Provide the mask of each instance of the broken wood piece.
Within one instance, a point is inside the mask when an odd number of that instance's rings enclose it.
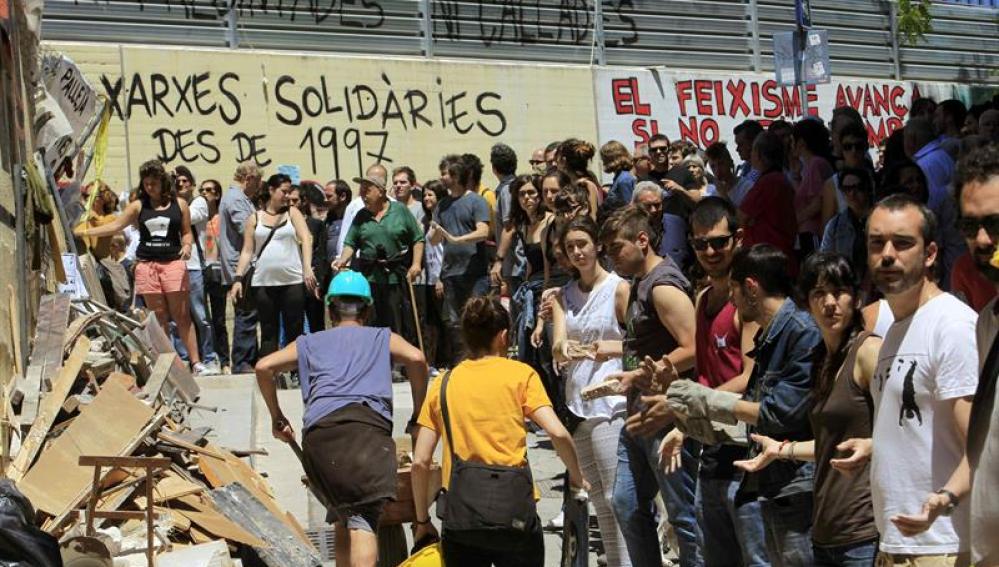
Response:
[[[89,253],[85,253],[78,256],[78,269],[88,294],[92,298],[96,301],[102,304],[108,304],[98,277],[96,268],[97,260]]]
[[[315,547],[307,539],[304,543],[300,536],[290,527],[287,519],[283,514],[275,515],[243,485],[237,482],[211,492],[216,507],[230,520],[237,521],[248,531],[258,537],[267,541],[270,545],[264,548],[253,546],[260,558],[270,567],[313,567],[322,562]]]
[[[200,389],[186,365],[178,356],[174,361],[173,368],[168,377],[168,398],[177,397],[187,403],[196,402],[200,393]],[[175,353],[172,342],[157,320],[154,314],[149,314],[144,321],[142,327],[136,329],[135,334],[145,341],[154,356],[165,353]]]
[[[113,372],[105,378],[104,385],[111,381],[116,383],[125,389],[134,392],[137,387],[135,379],[133,376],[120,372]]]
[[[77,394],[68,396],[62,406],[62,410],[69,414],[75,413],[82,407],[90,404],[93,400],[93,396],[88,394]]]
[[[115,370],[116,362],[113,356],[103,353],[89,352],[85,364],[88,370],[93,374],[94,378],[101,380],[103,379]]]
[[[189,443],[171,434],[164,430],[157,434],[157,439],[169,443],[196,453],[213,457],[217,459],[226,459],[226,455],[218,451]]]
[[[158,355],[142,390],[144,398],[148,400],[156,400],[160,398],[163,386],[166,382],[173,367],[174,361],[179,358],[175,353],[164,353]]]
[[[8,477],[15,482],[19,482],[27,472],[41,448],[79,373],[89,349],[89,340],[85,337],[81,337],[53,382],[53,389],[41,402],[37,416],[22,444],[20,450],[8,469]]]
[[[62,364],[64,352],[63,347],[63,338],[67,330],[70,307],[70,296],[66,294],[50,294],[42,296],[39,305],[34,345],[29,364],[15,390],[12,404],[21,404],[20,421],[23,428],[31,427],[37,414],[42,391],[47,391],[52,378]]]
[[[78,458],[83,455],[130,455],[148,434],[147,427],[158,427],[162,420],[162,415],[154,417],[154,411],[120,386],[113,384],[99,391],[93,403],[83,409],[69,428],[44,451],[19,484],[20,489],[38,509],[54,517],[57,526],[70,511],[77,507],[89,492],[90,479],[89,470],[78,465]]]
[[[268,547],[267,541],[268,535],[251,532],[240,525],[244,523],[240,518],[234,519],[223,514],[217,509],[197,511],[175,508],[177,512],[190,520],[193,529],[194,525],[217,537],[252,546],[264,548]]]

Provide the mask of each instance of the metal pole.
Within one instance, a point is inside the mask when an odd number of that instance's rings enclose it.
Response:
[[[603,23],[602,0],[594,0],[594,21],[593,28],[595,53],[596,63],[602,66],[606,64],[605,43],[605,35]],[[593,57],[590,59],[592,64]]]
[[[890,30],[894,80],[901,80],[901,69],[900,54],[898,38],[897,15],[897,7],[894,1],[888,1],[889,10]]]
[[[432,7],[432,0],[421,0],[420,4],[422,13],[423,37],[423,46],[424,56],[428,58],[433,58],[433,30]]]
[[[762,72],[762,65],[759,23],[757,0],[749,0],[750,20],[751,43],[753,60],[753,71],[757,73]]]
[[[237,12],[236,5],[236,0],[229,0],[229,8],[226,15],[227,27],[226,37],[229,49],[235,49],[239,47]]]
[[[798,74],[797,78],[798,82],[799,95],[801,100],[802,118],[808,117],[809,112],[809,108],[807,84],[805,80],[805,59],[804,55],[806,40],[807,29],[799,25],[796,40],[796,51],[798,70]]]

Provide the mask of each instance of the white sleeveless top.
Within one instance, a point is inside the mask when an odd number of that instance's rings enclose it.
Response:
[[[872,333],[882,338],[886,337],[888,330],[894,322],[894,316],[887,301],[880,298],[878,315]]]
[[[624,340],[624,332],[617,319],[615,308],[615,293],[622,278],[612,272],[594,289],[588,293],[581,291],[576,280],[571,281],[563,287],[567,338],[588,346],[599,340]],[[609,396],[590,401],[581,400],[581,390],[589,385],[602,382],[609,375],[623,370],[621,357],[602,362],[586,359],[573,361],[567,364],[563,374],[566,378],[566,401],[569,409],[576,415],[582,418],[610,417],[626,411],[626,398],[622,396]]]
[[[277,229],[261,255],[257,259],[251,285],[261,287],[280,286],[302,284],[304,280],[301,253],[295,230],[289,216],[284,214],[284,224]],[[255,243],[255,254],[258,254],[267,239],[272,227],[264,225],[261,217],[258,211],[254,233]]]

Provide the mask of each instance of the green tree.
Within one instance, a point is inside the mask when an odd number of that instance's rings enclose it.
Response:
[[[898,0],[897,23],[898,34],[907,45],[914,46],[925,37],[925,34],[932,32],[932,17],[930,13],[931,0]]]

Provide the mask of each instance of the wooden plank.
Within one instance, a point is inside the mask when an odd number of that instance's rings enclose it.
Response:
[[[251,533],[242,527],[239,519],[228,518],[217,510],[205,511],[197,511],[175,508],[178,513],[189,519],[191,523],[210,533],[215,536],[255,547],[268,547],[265,535]]]
[[[78,465],[87,467],[100,466],[130,468],[142,468],[147,467],[164,468],[169,467],[172,463],[172,459],[161,457],[142,457],[120,456],[80,456],[78,460]]]
[[[17,304],[18,297],[12,284],[8,284],[7,289],[9,295],[8,314],[10,318],[11,330],[11,334],[14,350],[14,358],[15,374],[20,377],[24,372],[22,355],[21,332],[21,326],[22,324],[18,315],[19,311]]]
[[[128,455],[142,440],[146,429],[153,417],[153,410],[126,390],[112,383],[100,391],[92,404],[84,408],[71,426],[45,450],[17,486],[38,509],[57,518],[62,518],[89,494],[91,481],[90,470],[77,464],[81,455]]]
[[[200,395],[200,389],[186,365],[178,356],[174,361],[172,369],[168,376],[169,391],[164,395],[170,398],[175,395],[187,403],[194,403]],[[154,315],[150,313],[143,322],[143,326],[135,331],[137,335],[146,339],[145,343],[154,356],[166,353],[175,353],[172,342],[160,325]]]
[[[91,298],[100,303],[106,305],[108,303],[103,291],[96,269],[96,261],[91,254],[86,253],[78,256],[78,268],[88,293]]]
[[[220,459],[226,459],[226,455],[218,451],[189,443],[171,434],[164,430],[157,434],[158,439],[165,442],[199,454],[206,455]]]
[[[40,298],[34,345],[28,367],[14,394],[14,403],[21,402],[20,422],[23,428],[29,428],[36,418],[42,390],[47,390],[52,378],[63,362],[63,339],[68,327],[68,321],[70,310],[70,296],[66,294],[47,294]]]
[[[173,367],[175,359],[179,357],[174,353],[162,353],[157,356],[156,361],[145,384],[142,389],[145,399],[150,400],[157,400],[160,396],[163,386],[166,382]]]
[[[21,448],[11,465],[7,475],[16,483],[23,478],[40,450],[59,412],[79,374],[90,348],[90,341],[85,337],[81,337],[77,342],[72,352],[53,382],[53,390],[47,394],[41,402],[37,416],[22,444]]]

